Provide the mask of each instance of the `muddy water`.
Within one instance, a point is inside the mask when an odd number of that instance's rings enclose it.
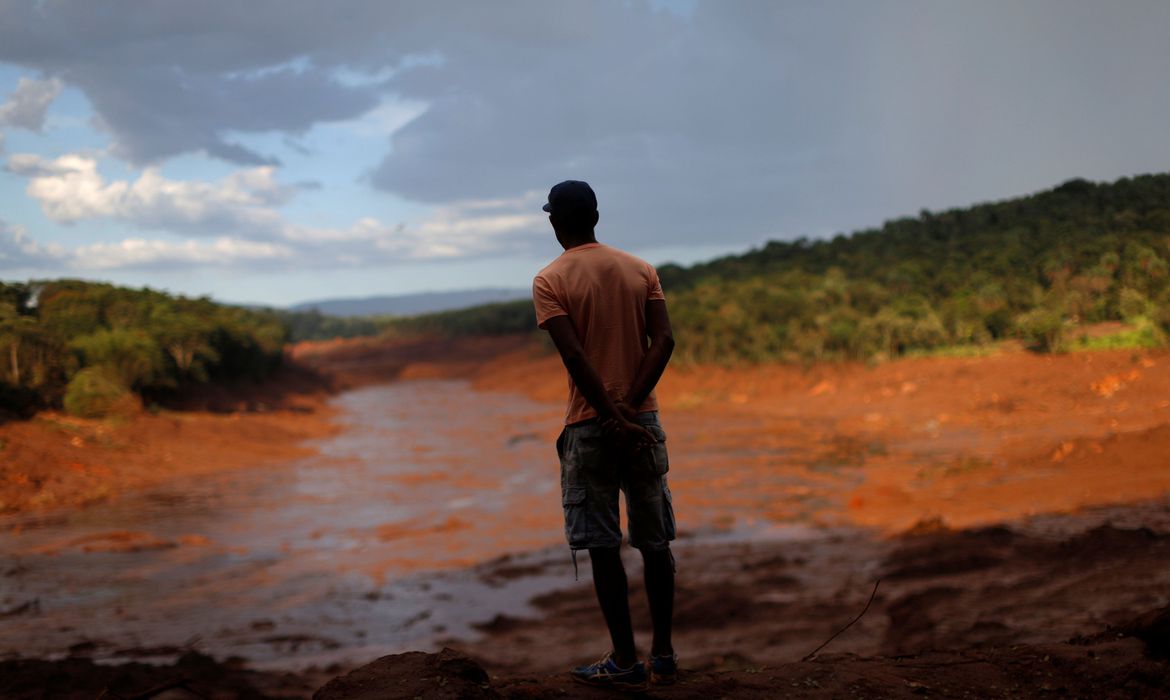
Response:
[[[190,479],[78,511],[0,519],[0,655],[55,657],[73,653],[105,660],[172,656],[187,647],[222,657],[240,655],[257,667],[297,668],[334,661],[351,662],[472,633],[472,625],[504,612],[522,615],[531,596],[574,583],[562,537],[558,473],[552,445],[559,427],[560,408],[505,394],[475,393],[462,381],[424,381],[369,387],[336,398],[345,431],[317,445],[320,454],[302,462]],[[704,522],[717,522],[743,506],[725,494],[718,509],[692,498]]]
[[[567,554],[556,550],[528,557],[556,557],[555,565],[528,561],[531,571],[549,570],[547,579],[488,580],[463,566],[513,552],[534,551],[560,542],[558,484],[550,446],[559,411],[512,395],[474,394],[460,382],[414,382],[360,389],[335,400],[347,429],[319,446],[319,456],[297,463],[188,480],[82,510],[0,519],[0,655],[53,656],[73,652],[105,658],[167,654],[187,644],[207,652],[291,667],[329,657],[362,656],[465,630],[478,611],[520,606],[535,589],[565,581]]]

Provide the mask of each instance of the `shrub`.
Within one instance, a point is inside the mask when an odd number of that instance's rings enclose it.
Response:
[[[90,367],[80,370],[68,383],[63,401],[65,410],[75,416],[94,418],[136,412],[140,407],[140,400],[128,387],[106,369],[98,367]]]
[[[1055,352],[1063,350],[1065,345],[1065,320],[1059,310],[1045,307],[1039,307],[1019,315],[1015,318],[1015,326],[1021,337],[1030,349],[1040,352]]]

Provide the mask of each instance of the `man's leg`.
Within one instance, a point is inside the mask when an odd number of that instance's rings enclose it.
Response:
[[[652,656],[672,656],[674,652],[671,640],[674,590],[674,570],[670,549],[658,550],[642,550],[644,565],[644,579],[653,628],[653,638],[651,652]]]
[[[621,668],[628,668],[637,662],[628,598],[628,586],[627,577],[621,560],[619,547],[611,548],[590,548],[590,553],[595,591],[611,637],[614,651],[614,663]]]
[[[672,636],[672,622],[675,581],[673,560],[669,547],[676,534],[674,514],[666,475],[669,469],[669,457],[665,446],[666,436],[657,419],[657,413],[640,413],[638,419],[659,440],[653,447],[623,473],[623,486],[626,493],[631,545],[639,549],[643,555],[645,584],[654,633],[650,655],[657,657],[673,657]]]

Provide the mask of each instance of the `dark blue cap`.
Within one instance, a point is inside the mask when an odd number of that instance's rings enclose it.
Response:
[[[548,202],[542,207],[545,212],[554,213],[588,213],[597,211],[597,202],[595,194],[591,187],[584,181],[567,180],[554,185],[548,195]]]

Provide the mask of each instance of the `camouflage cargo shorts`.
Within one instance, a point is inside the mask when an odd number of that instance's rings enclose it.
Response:
[[[619,511],[619,491],[625,492],[630,546],[645,550],[664,550],[675,539],[676,531],[671,495],[666,476],[669,467],[665,433],[659,422],[657,412],[643,412],[633,419],[655,435],[656,444],[633,456],[618,455],[606,446],[600,425],[596,419],[566,426],[556,443],[561,467],[561,481],[566,537],[572,550],[619,547],[622,540]]]

